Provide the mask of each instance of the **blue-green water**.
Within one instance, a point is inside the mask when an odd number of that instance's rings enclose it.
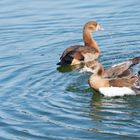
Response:
[[[57,1],[53,0],[21,0],[1,0],[0,3],[0,140],[119,140],[130,139],[135,140],[140,139],[140,96],[129,96],[117,98],[108,98],[101,96],[90,89],[87,82],[90,73],[80,73],[79,70],[75,70],[63,73],[58,70],[56,65],[63,50],[70,45],[78,44],[82,44],[82,28],[85,23],[90,20],[95,20],[102,24],[105,30],[101,32],[93,33],[94,38],[100,46],[102,53],[100,60],[106,67],[125,60],[129,58],[140,55],[140,1],[138,0],[93,0],[89,1],[73,0],[68,1],[62,0]]]

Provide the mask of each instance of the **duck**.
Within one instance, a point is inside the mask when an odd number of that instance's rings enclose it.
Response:
[[[129,73],[129,74],[124,76],[108,77],[106,76],[104,67],[98,62],[96,62],[96,69],[95,67],[94,72],[90,77],[88,81],[91,88],[97,91],[98,91],[105,96],[113,97],[116,96],[132,95],[136,95],[140,94],[140,71],[136,74]],[[139,58],[136,59],[139,60]],[[137,60],[135,59],[134,59],[132,60]],[[112,73],[114,73],[113,71]]]
[[[101,52],[99,47],[96,42],[93,38],[92,36],[92,32],[98,31],[100,30],[104,30],[100,24],[95,21],[89,21],[84,25],[83,30],[83,37],[84,45],[74,45],[69,47],[65,49],[60,58],[60,62],[56,63],[59,65],[75,65],[98,59],[98,56],[99,58]]]

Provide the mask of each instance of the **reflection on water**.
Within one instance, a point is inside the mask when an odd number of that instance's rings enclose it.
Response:
[[[29,139],[41,140],[52,139],[65,140],[63,139],[78,140],[93,139],[97,140],[114,139],[140,139],[139,128],[140,130],[140,108],[139,104],[140,100],[139,96],[127,96],[119,98],[107,98],[92,90],[88,84],[88,79],[91,73],[79,72],[81,67],[59,67],[56,65],[63,50],[67,47],[76,44],[83,44],[82,39],[82,29],[84,24],[89,20],[95,19],[104,26],[105,31],[93,33],[93,36],[102,50],[102,54],[99,61],[106,67],[124,61],[131,57],[139,56],[140,52],[140,38],[139,29],[140,19],[139,0],[132,1],[128,0],[122,1],[105,0],[97,1],[82,1],[78,0],[64,1],[65,0],[57,1],[32,1],[5,0],[0,2],[0,84],[0,139],[4,140]],[[134,72],[139,69],[139,65],[135,68]]]
[[[119,135],[123,135],[129,138],[130,135],[130,138],[136,137],[134,133],[138,132],[139,127],[137,123],[138,122],[140,122],[136,119],[139,117],[139,105],[137,105],[139,101],[139,99],[135,101],[135,97],[130,96],[132,97],[115,98],[109,99],[111,98],[99,98],[95,100],[95,97],[91,104],[92,108],[91,115],[92,118],[101,125],[105,126],[108,129],[104,130],[105,129],[101,130],[103,132],[101,133],[106,133]]]
[[[81,65],[69,65],[59,66],[58,65],[57,70],[62,73],[67,72],[76,71],[74,70],[79,70],[83,67],[82,63]]]

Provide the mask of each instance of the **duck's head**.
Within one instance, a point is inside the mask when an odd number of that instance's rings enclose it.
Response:
[[[89,78],[88,82],[90,86],[91,87],[96,90],[97,90],[98,92],[99,88],[104,87],[109,87],[109,82],[108,81],[104,79],[104,69],[102,65],[98,62],[96,62],[94,67],[95,67],[93,71],[95,71],[93,73]]]
[[[95,21],[91,21],[87,22],[84,26],[84,30],[96,31],[103,30],[104,30],[102,26],[98,23]]]
[[[102,76],[104,75],[104,67],[97,61],[88,61],[90,62],[86,62],[85,65],[89,70],[91,72],[95,75]]]

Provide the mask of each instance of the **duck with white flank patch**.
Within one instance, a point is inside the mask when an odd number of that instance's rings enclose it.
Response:
[[[67,65],[65,64],[74,65],[84,63],[88,61],[92,61],[96,59],[98,59],[98,58],[100,54],[100,50],[97,44],[93,38],[92,37],[92,32],[95,31],[101,30],[103,29],[100,25],[100,24],[95,21],[91,21],[87,22],[84,26],[83,31],[83,37],[84,45],[75,45],[70,47],[65,50],[60,58],[60,63],[59,61],[58,65]]]
[[[131,72],[125,76],[120,76],[119,78],[119,75],[115,77],[113,77],[114,75],[111,77],[107,73],[101,64],[97,62],[95,62],[96,65],[94,69],[94,74],[91,75],[89,79],[89,84],[93,89],[98,91],[104,95],[107,96],[118,96],[131,95],[135,95],[140,94],[140,73],[139,71],[137,75],[133,75]],[[127,70],[128,71],[131,66],[135,64],[140,63],[140,57],[136,57],[138,58],[131,59],[128,61],[126,62],[128,63],[132,62],[131,63],[130,65],[126,64],[126,69],[125,71],[123,66],[122,69],[122,73],[123,71],[125,72]],[[116,70],[114,69],[113,68],[111,72],[111,70],[112,66],[110,69],[110,73],[115,73],[115,70],[116,72],[118,66],[122,66],[122,64],[119,65],[116,65]],[[121,73],[121,68],[120,71]],[[134,60],[136,61],[133,61]]]

